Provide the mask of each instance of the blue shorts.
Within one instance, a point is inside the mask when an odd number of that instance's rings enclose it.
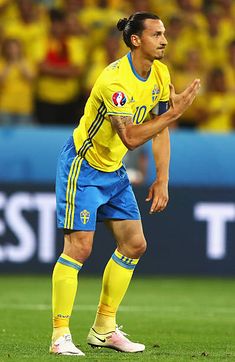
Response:
[[[131,186],[125,169],[123,166],[115,172],[102,172],[90,166],[86,160],[77,155],[72,136],[70,137],[63,148],[59,158],[57,170],[56,187],[57,219],[57,226],[64,229],[75,230],[94,231],[96,228],[96,222],[111,219],[136,220],[140,220],[140,215],[137,203]]]

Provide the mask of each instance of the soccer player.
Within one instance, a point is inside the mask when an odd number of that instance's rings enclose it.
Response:
[[[88,334],[87,343],[92,346],[112,348],[124,352],[139,352],[145,349],[144,345],[130,341],[116,325],[116,312],[126,292],[136,266],[146,247],[146,241],[143,232],[139,210],[122,161],[123,157],[128,150],[132,150],[149,140],[153,139],[153,153],[155,158],[157,171],[157,179],[151,186],[146,200],[152,200],[150,214],[161,211],[166,207],[168,200],[168,175],[170,151],[168,128],[192,103],[200,87],[200,79],[195,79],[181,94],[176,94],[172,85],[167,67],[158,60],[163,58],[166,45],[165,28],[159,17],[151,13],[140,12],[131,15],[129,19],[120,19],[117,25],[118,29],[123,32],[123,38],[130,51],[127,55],[106,67],[97,80],[92,90],[79,125],[65,145],[61,153],[58,166],[56,189],[58,227],[64,229],[64,249],[55,266],[53,274],[53,333],[50,351],[56,354],[81,356],[85,354],[73,344],[69,328],[69,323],[77,288],[77,275],[92,250],[93,239],[97,221],[104,221],[111,230],[117,243],[117,247],[106,266],[103,277],[101,293],[95,321]],[[148,113],[152,114],[152,118],[144,123]]]

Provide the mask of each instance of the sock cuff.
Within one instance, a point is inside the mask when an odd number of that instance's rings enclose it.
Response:
[[[123,255],[116,249],[112,256],[112,259],[118,264],[123,267],[127,269],[134,270],[139,260],[140,259],[137,259],[129,258]]]
[[[67,266],[70,267],[71,267],[79,271],[82,268],[83,264],[70,257],[63,253],[62,253],[58,259],[57,262]]]

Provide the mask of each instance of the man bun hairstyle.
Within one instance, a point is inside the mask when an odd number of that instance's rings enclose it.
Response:
[[[148,19],[160,20],[160,18],[156,15],[152,13],[146,12],[137,12],[133,14],[127,19],[127,18],[120,19],[117,24],[117,27],[119,31],[123,31],[123,39],[126,45],[132,50],[134,47],[131,41],[131,35],[135,34],[136,35],[141,36],[142,33],[145,28],[144,23],[145,20]]]
[[[123,31],[128,22],[128,19],[126,18],[122,18],[124,19],[119,19],[118,24],[117,22],[117,27],[119,31]]]

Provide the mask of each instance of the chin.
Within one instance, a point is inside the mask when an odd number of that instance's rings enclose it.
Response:
[[[160,53],[156,54],[155,59],[156,60],[162,60],[160,59],[164,58],[164,52],[161,53],[159,54]]]
[[[164,58],[164,55],[159,55],[155,56],[154,60],[160,60]]]

